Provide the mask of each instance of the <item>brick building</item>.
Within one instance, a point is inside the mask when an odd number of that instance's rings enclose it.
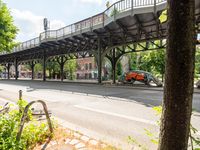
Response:
[[[77,59],[77,63],[76,78],[79,79],[97,79],[98,73],[97,65],[93,57],[88,57],[90,58],[85,58]]]

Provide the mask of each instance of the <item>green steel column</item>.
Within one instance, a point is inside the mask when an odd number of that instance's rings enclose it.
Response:
[[[61,74],[60,73],[61,79],[62,82],[64,79],[64,62],[63,57],[65,56],[61,56],[60,68]]]
[[[116,63],[115,56],[116,58],[115,54],[116,56],[115,51],[115,47],[112,51],[112,70],[113,76],[112,74],[113,78],[113,84],[117,83],[116,82]]]
[[[46,81],[46,50],[44,50],[43,55],[43,81]]]
[[[15,69],[15,80],[18,80],[18,73],[19,75],[18,68],[18,61],[16,57],[14,61]]]
[[[101,48],[102,44],[101,46],[102,42],[101,44],[101,39],[99,36],[98,41],[98,83],[101,84],[102,82],[102,56],[101,52],[102,46]]]
[[[34,80],[34,67],[35,65],[33,60],[31,63],[32,76],[31,79]]]
[[[8,63],[7,67],[6,65],[8,75],[7,78],[8,79],[10,79],[10,66],[12,66]]]

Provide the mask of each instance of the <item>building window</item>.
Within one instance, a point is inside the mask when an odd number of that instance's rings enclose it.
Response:
[[[88,79],[88,75],[89,74],[85,73],[85,79]]]
[[[81,64],[78,64],[77,66],[77,70],[81,70]]]
[[[92,70],[92,63],[89,63],[89,69]]]
[[[92,73],[89,73],[89,79],[92,79]]]
[[[85,70],[88,70],[88,64],[85,64]]]
[[[80,76],[78,72],[77,75],[77,79],[81,78],[78,76]]]

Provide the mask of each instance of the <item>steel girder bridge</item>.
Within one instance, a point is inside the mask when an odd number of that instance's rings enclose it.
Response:
[[[95,57],[98,65],[98,83],[102,82],[101,72],[102,68],[102,60],[105,56],[111,61],[113,73],[113,82],[115,82],[115,76],[116,64],[120,57],[126,53],[150,50],[158,50],[166,47],[167,26],[167,22],[161,23],[159,17],[164,9],[165,11],[167,4],[167,0],[123,0],[113,4],[103,12],[94,16],[57,30],[51,30],[41,33],[39,37],[30,40],[22,43],[15,47],[11,53],[7,53],[5,52],[0,55],[0,64],[6,66],[8,74],[8,79],[10,78],[9,74],[11,65],[15,65],[15,79],[18,80],[18,66],[21,64],[30,64],[32,69],[32,79],[34,79],[34,67],[37,62],[41,60],[43,67],[43,80],[46,81],[46,64],[48,60],[56,61],[60,66],[61,76],[61,80],[63,80],[64,76],[63,70],[65,62],[70,59],[75,59],[87,57]],[[200,1],[196,0],[195,8],[195,14],[197,33],[200,31]]]

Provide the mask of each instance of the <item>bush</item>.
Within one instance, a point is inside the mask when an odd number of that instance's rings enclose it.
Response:
[[[26,122],[21,138],[19,142],[16,139],[17,134],[19,127],[20,122],[22,115],[22,113],[24,109],[27,102],[23,100],[21,100],[18,102],[19,110],[13,110],[9,112],[10,113],[4,115],[0,115],[0,150],[24,150],[32,148],[35,144],[43,142],[46,140],[49,134],[48,127],[46,123],[40,123],[33,119],[32,120],[31,110],[29,110],[28,117],[30,119],[29,122]]]

